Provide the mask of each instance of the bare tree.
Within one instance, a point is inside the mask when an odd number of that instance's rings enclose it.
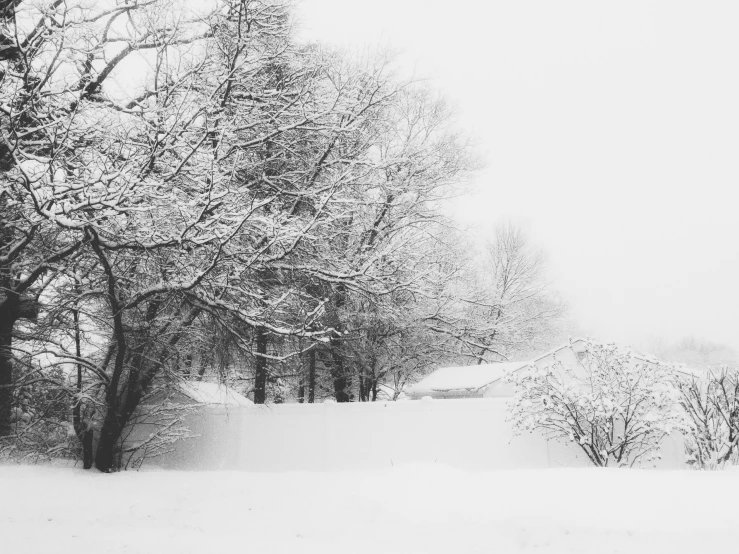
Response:
[[[675,373],[672,367],[636,360],[630,351],[616,346],[587,342],[584,359],[575,368],[558,361],[548,368],[532,368],[513,377],[517,386],[512,409],[512,419],[517,432],[539,430],[548,438],[569,441],[578,446],[595,466],[630,466],[657,458],[659,443],[682,425],[682,416],[677,409],[677,390],[675,386]]]
[[[687,417],[687,426],[685,434],[685,447],[688,463],[698,469],[718,469],[729,463],[736,464],[739,450],[739,376],[736,368],[724,367],[707,372],[700,377],[684,377],[678,381],[680,393],[680,403]]]
[[[486,244],[484,256],[462,254],[464,250],[475,252],[462,238],[456,249],[457,266],[454,270],[454,278],[448,280],[446,288],[438,297],[444,299],[427,318],[429,328],[438,334],[448,337],[456,347],[460,358],[480,363],[507,360],[514,356],[539,350],[551,343],[566,307],[551,292],[544,275],[545,261],[542,252],[534,247],[520,228],[509,224],[497,228],[494,240]]]

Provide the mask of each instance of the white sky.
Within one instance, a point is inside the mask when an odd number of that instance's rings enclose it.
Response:
[[[462,125],[476,136],[489,164],[474,182],[478,191],[461,199],[454,213],[483,233],[505,219],[521,224],[548,253],[554,285],[571,304],[572,315],[584,331],[601,339],[637,343],[653,335],[675,340],[689,334],[739,347],[736,319],[739,312],[739,218],[736,211],[739,154],[739,3],[733,1],[631,0],[616,2],[561,0],[458,0],[451,2],[412,0],[301,0],[302,35],[326,43],[354,48],[385,44],[401,49],[406,69],[428,77],[458,105]]]

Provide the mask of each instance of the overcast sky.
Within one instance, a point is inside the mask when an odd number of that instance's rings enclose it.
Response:
[[[454,209],[457,219],[476,226],[480,235],[506,218],[522,225],[548,253],[554,286],[569,300],[573,316],[584,331],[600,339],[639,344],[652,335],[672,339],[693,335],[739,348],[739,275],[737,197],[739,158],[739,2],[660,0],[605,2],[561,0],[472,1],[372,0],[301,0],[302,36],[345,48],[390,45],[403,51],[403,69],[428,77],[459,107],[460,123],[476,137],[489,165],[474,181],[476,191],[464,197]]]

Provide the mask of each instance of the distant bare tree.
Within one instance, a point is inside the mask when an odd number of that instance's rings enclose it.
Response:
[[[494,306],[491,311],[493,328],[489,340],[494,343],[496,339],[508,350],[516,350],[546,343],[555,321],[563,314],[563,305],[552,297],[549,293],[545,272],[546,260],[542,250],[532,245],[529,239],[521,228],[509,223],[496,228],[494,241],[487,243],[486,271],[492,283]]]
[[[545,259],[543,253],[531,244],[524,232],[512,224],[497,227],[494,239],[485,245],[485,255],[470,260],[462,267],[447,294],[448,299],[429,320],[432,329],[453,339],[458,346],[460,355],[479,363],[506,360],[518,353],[533,351],[551,343],[553,334],[566,308],[550,291],[545,275]]]

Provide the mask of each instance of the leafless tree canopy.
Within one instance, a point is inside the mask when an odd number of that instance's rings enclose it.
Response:
[[[253,396],[255,402],[317,399],[330,394],[339,401],[374,400],[384,391],[396,396],[405,383],[446,359],[502,360],[530,341],[559,311],[544,295],[540,258],[513,227],[502,230],[488,250],[484,275],[457,253],[466,248],[439,208],[475,165],[466,141],[452,130],[450,108],[431,89],[395,78],[389,59],[350,59],[315,45],[298,44],[293,37],[290,3],[277,0],[220,0],[208,5],[162,0],[132,2],[32,1],[3,2],[0,19],[0,435],[17,446],[47,438],[51,449],[81,450],[86,463],[107,472],[116,466],[122,438],[141,407],[179,380],[208,377],[226,381]],[[78,443],[64,443],[70,424]]]

